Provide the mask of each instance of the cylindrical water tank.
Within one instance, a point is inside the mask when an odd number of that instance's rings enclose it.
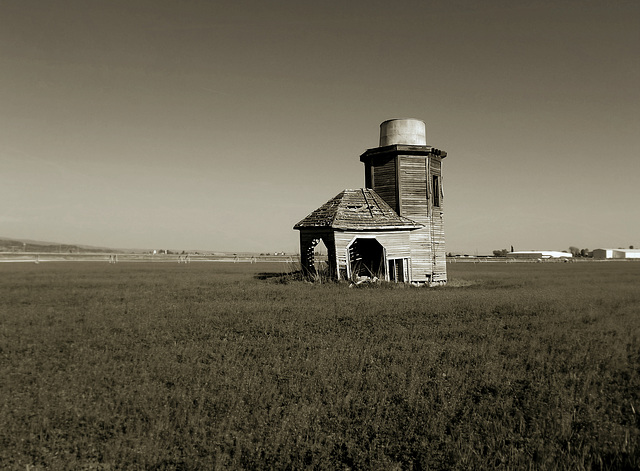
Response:
[[[416,119],[409,118],[407,119],[391,119],[380,124],[380,147],[391,145],[411,145],[426,146],[426,127],[423,121]]]

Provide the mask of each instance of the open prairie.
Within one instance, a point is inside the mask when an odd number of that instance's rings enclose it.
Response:
[[[0,263],[0,467],[4,469],[437,469],[460,468],[479,469],[638,469],[640,465],[640,262],[449,264],[450,285],[433,289],[396,285],[350,288],[348,284],[311,284],[259,273],[282,273],[284,264],[212,263]]]

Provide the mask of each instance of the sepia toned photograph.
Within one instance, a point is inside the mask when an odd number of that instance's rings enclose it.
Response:
[[[0,265],[0,469],[12,471],[87,470],[640,470],[640,2],[628,0],[398,0],[307,1],[301,0],[0,0]]]

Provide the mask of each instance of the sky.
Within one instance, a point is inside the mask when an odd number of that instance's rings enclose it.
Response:
[[[443,164],[444,216],[447,251],[485,254],[501,248],[559,250],[640,245],[640,3],[636,0],[473,1],[467,0],[332,1],[68,0],[0,0],[0,236],[120,248],[265,252],[298,250],[298,234],[293,225],[344,189],[364,187],[363,151],[378,145],[380,123],[391,118],[417,118],[426,122],[428,144],[447,151]]]

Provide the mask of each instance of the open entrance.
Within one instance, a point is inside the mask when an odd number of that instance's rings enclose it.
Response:
[[[319,238],[314,248],[314,254],[313,252],[314,259],[315,273],[323,275],[328,275],[328,250],[322,238]]]
[[[330,234],[313,234],[301,233],[301,267],[305,276],[326,278],[334,278],[336,274],[336,268],[335,248],[334,243]]]
[[[400,258],[398,259],[392,259],[388,260],[388,265],[389,281],[394,282],[403,283],[408,281],[408,258]]]
[[[380,278],[384,279],[385,271],[385,259],[383,246],[374,238],[356,238],[348,248],[349,264],[349,271],[348,275],[353,278],[356,277]]]

